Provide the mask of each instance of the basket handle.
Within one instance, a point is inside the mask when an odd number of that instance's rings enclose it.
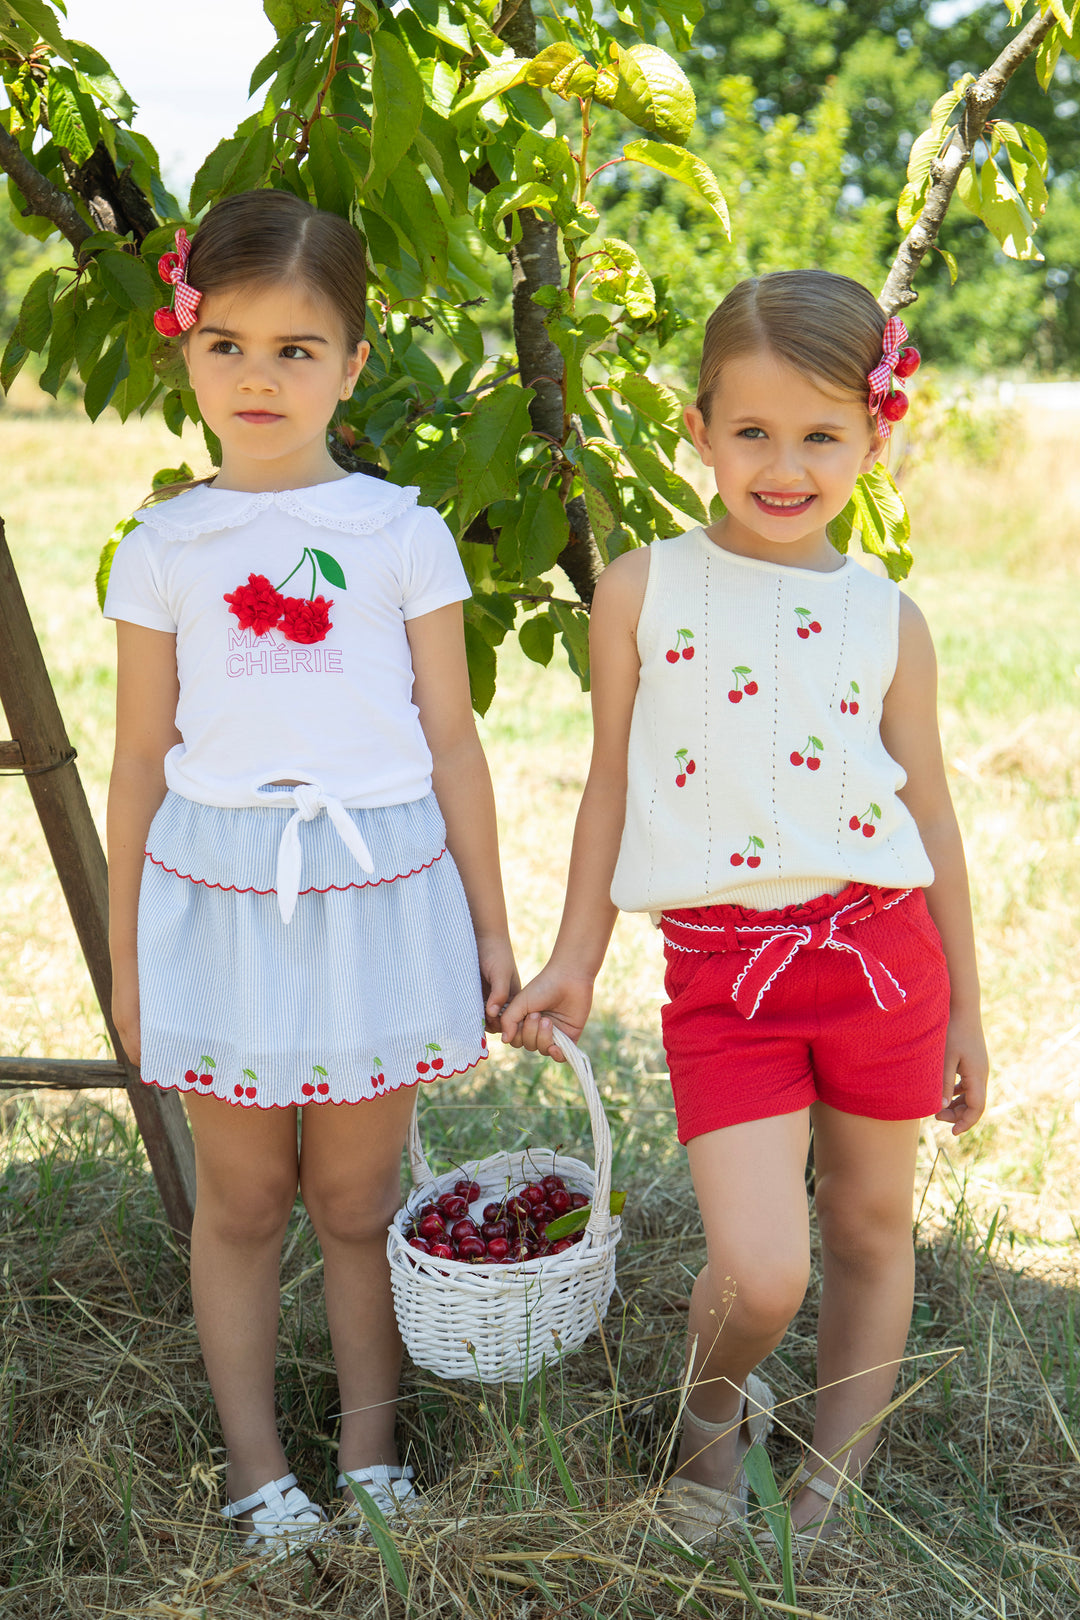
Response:
[[[611,1228],[610,1201],[612,1158],[611,1135],[605,1111],[597,1088],[588,1056],[565,1034],[557,1031],[556,1039],[578,1080],[588,1109],[592,1134],[595,1171],[595,1195],[586,1230],[594,1241],[604,1239]],[[435,1179],[424,1154],[417,1119],[417,1111],[414,1107],[408,1131],[407,1144],[411,1172],[416,1185],[424,1186]]]

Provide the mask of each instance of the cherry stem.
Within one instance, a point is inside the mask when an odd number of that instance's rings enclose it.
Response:
[[[276,591],[280,592],[288,582],[303,565],[305,559],[308,555],[308,548],[305,546],[301,559],[291,572],[279,585],[275,587]]]

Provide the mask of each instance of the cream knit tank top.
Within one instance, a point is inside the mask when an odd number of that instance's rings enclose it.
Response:
[[[697,528],[651,546],[649,575],[637,631],[641,667],[630,732],[626,816],[611,896],[622,910],[644,912],[728,902],[770,911],[839,889],[854,880],[887,888],[927,886],[934,874],[912,817],[896,795],[907,775],[885,750],[879,732],[883,700],[896,668],[900,595],[897,586],[848,560],[830,574],[777,565],[726,553]]]

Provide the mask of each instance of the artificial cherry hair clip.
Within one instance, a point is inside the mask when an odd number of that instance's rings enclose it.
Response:
[[[202,294],[186,282],[185,274],[192,244],[185,230],[180,227],[175,234],[176,251],[163,254],[158,262],[158,271],[162,280],[173,287],[172,305],[160,308],[153,314],[153,323],[158,332],[165,337],[175,337],[195,324],[198,307]]]
[[[906,395],[895,387],[896,380],[902,382],[918,369],[921,358],[917,348],[905,346],[909,335],[904,322],[894,315],[887,320],[883,335],[881,360],[868,375],[869,393],[869,414],[877,420],[877,432],[882,439],[889,439],[892,423],[902,420],[907,411],[909,403]]]

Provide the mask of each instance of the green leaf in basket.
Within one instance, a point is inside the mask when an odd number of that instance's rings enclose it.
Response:
[[[548,1222],[545,1228],[545,1238],[554,1242],[584,1229],[591,1214],[591,1206],[585,1206],[580,1209],[571,1211]],[[622,1214],[627,1196],[627,1192],[611,1190],[609,1202],[610,1215],[617,1216]]]

